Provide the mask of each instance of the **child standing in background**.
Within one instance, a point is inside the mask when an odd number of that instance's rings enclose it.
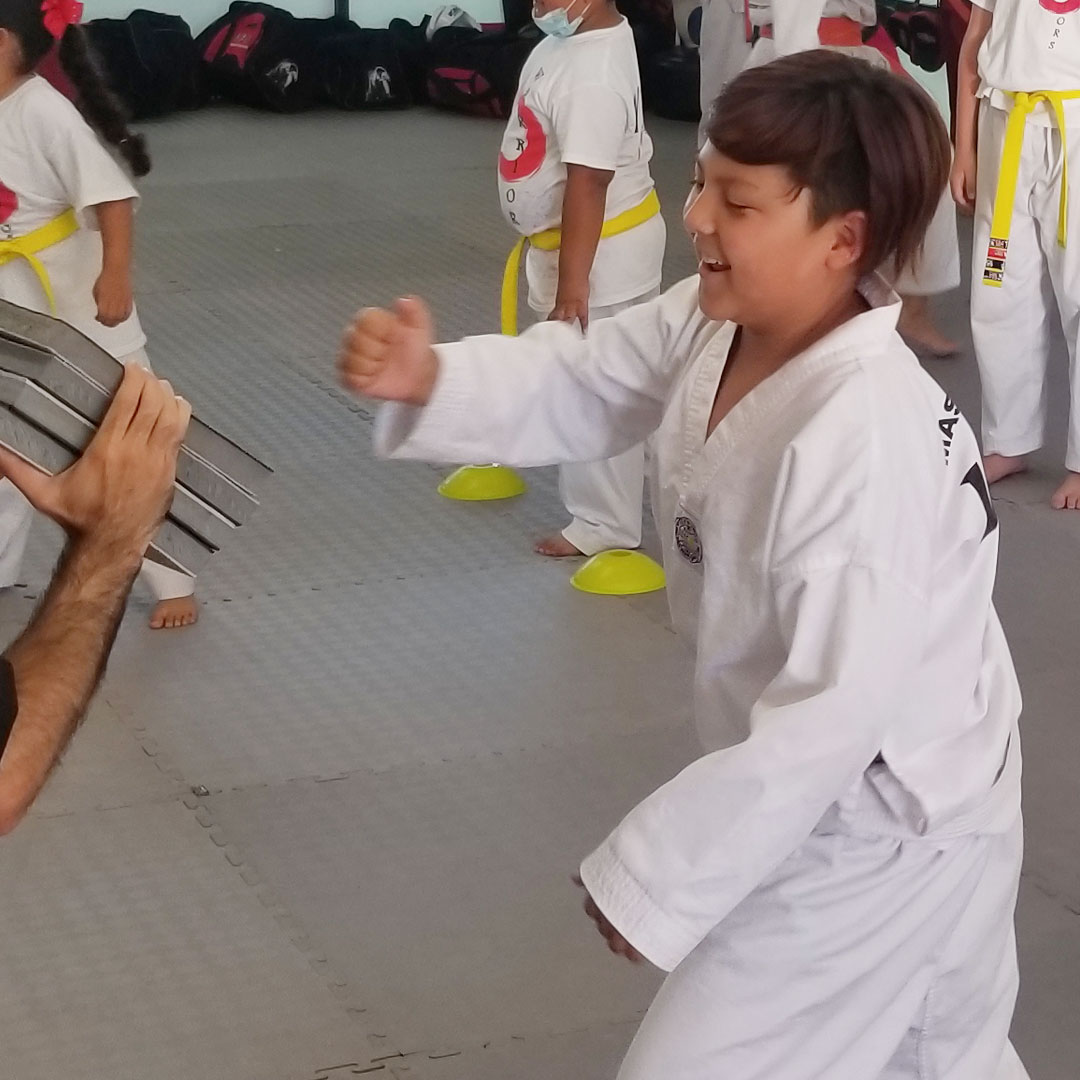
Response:
[[[536,0],[533,17],[547,36],[533,52],[525,68],[499,159],[499,189],[504,216],[523,238],[511,259],[504,290],[504,332],[515,332],[517,262],[524,244],[530,307],[538,318],[577,323],[581,328],[659,295],[667,234],[649,167],[654,147],[644,125],[640,77],[632,29],[611,0]],[[539,554],[557,557],[594,554],[614,548],[637,548],[641,542],[645,449],[639,445],[609,460],[562,465],[559,490],[572,520],[561,535],[545,538],[535,546]]]
[[[101,80],[78,22],[83,5],[69,0],[1,0],[0,5],[0,299],[61,318],[124,363],[135,362],[147,368],[146,339],[134,307],[132,283],[134,212],[139,197],[130,180],[101,144],[94,130],[117,150],[135,176],[143,176],[151,169],[143,139],[129,131],[121,111]],[[149,623],[154,629],[192,625],[198,617],[192,577],[147,560],[141,574],[157,601]],[[33,515],[32,507],[7,480],[0,481],[0,589],[17,581]],[[81,112],[34,71],[59,40],[59,62],[79,93]]]
[[[983,389],[983,437],[987,478],[992,483],[1026,469],[1026,456],[1043,444],[1046,408],[1046,374],[1055,301],[1068,347],[1070,366],[1070,415],[1065,463],[1067,475],[1050,500],[1055,508],[1080,509],[1080,372],[1077,367],[1080,344],[1080,234],[1071,216],[1080,205],[1080,0],[976,0],[961,52],[952,191],[957,203],[975,215],[971,309],[973,334]]]

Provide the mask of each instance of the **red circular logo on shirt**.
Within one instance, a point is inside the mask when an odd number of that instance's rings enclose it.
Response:
[[[0,181],[0,224],[5,223],[13,214],[18,208],[19,203],[17,195]]]
[[[514,183],[529,178],[537,173],[543,165],[547,152],[547,141],[543,127],[539,119],[523,99],[518,102],[517,117],[523,133],[518,139],[520,153],[516,158],[509,158],[500,152],[499,161],[500,175],[505,182]]]
[[[1074,13],[1080,10],[1080,0],[1039,0],[1040,6],[1044,9],[1053,13],[1062,15]]]

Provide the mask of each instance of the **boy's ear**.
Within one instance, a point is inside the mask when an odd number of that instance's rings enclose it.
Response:
[[[866,250],[869,224],[867,214],[863,211],[851,211],[836,217],[834,224],[833,244],[829,252],[828,261],[830,268],[840,271],[856,266],[860,263]]]

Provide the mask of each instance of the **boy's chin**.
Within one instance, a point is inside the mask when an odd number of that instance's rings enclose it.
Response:
[[[699,307],[703,314],[711,320],[720,322],[731,321],[736,321],[735,305],[729,297],[717,297],[713,291],[706,287],[705,282],[700,282],[698,291]]]

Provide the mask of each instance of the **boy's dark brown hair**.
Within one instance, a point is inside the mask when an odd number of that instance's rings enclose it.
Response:
[[[717,99],[707,132],[715,149],[741,164],[787,167],[798,190],[810,191],[815,224],[822,224],[837,215],[862,210],[868,217],[866,248],[859,268],[864,273],[880,268],[897,273],[917,263],[928,228],[950,175],[951,147],[948,132],[933,100],[912,81],[877,68],[867,62],[822,49],[793,55],[743,73]]]

